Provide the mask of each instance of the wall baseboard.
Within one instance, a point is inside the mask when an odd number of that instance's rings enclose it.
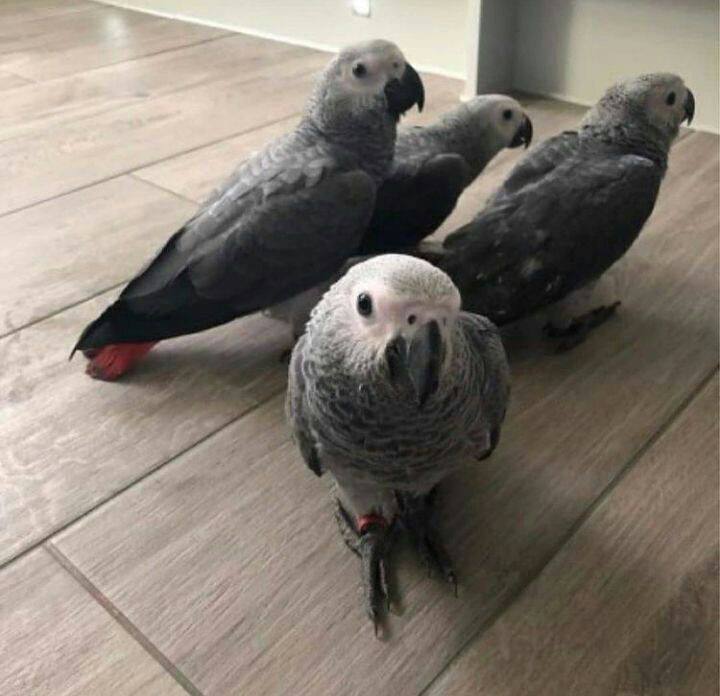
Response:
[[[180,13],[164,12],[135,5],[131,2],[126,2],[122,0],[96,0],[100,3],[165,18],[216,28],[284,43],[299,46],[330,53],[337,53],[340,47],[335,45],[316,42],[285,35],[280,35],[251,28],[232,23],[217,22]],[[465,81],[466,77],[463,73],[449,70],[436,66],[414,63],[414,67],[420,71],[444,77]]]

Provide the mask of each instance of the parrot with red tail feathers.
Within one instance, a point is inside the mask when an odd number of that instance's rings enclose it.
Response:
[[[279,303],[331,277],[358,248],[374,210],[376,191],[392,164],[398,118],[416,104],[421,110],[425,99],[422,80],[395,44],[381,39],[346,47],[330,63],[320,77],[297,127],[242,163],[233,175],[165,245],[145,269],[129,282],[116,301],[84,329],[72,353],[80,349],[89,361],[87,371],[91,376],[112,381],[126,372],[161,340],[202,331]]]

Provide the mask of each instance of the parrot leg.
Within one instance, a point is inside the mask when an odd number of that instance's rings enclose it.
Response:
[[[561,339],[557,346],[557,353],[569,351],[583,342],[591,330],[602,324],[614,315],[621,302],[617,301],[611,304],[598,307],[572,320],[566,328],[559,328],[551,324],[545,326],[545,335],[552,339]]]
[[[430,575],[433,569],[437,569],[444,580],[453,586],[455,596],[457,596],[457,577],[453,568],[451,560],[444,546],[439,537],[433,518],[437,487],[435,487],[425,496],[416,496],[402,492],[397,493],[398,501],[401,511],[399,516]]]
[[[361,560],[361,575],[364,609],[373,624],[376,638],[382,617],[389,609],[390,604],[387,577],[386,556],[392,541],[392,528],[381,516],[369,515],[358,519],[360,530],[359,532],[341,503],[337,499],[335,516],[341,535],[346,544]]]

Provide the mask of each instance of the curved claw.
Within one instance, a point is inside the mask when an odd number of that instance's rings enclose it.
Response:
[[[569,351],[584,341],[591,330],[601,325],[616,313],[617,308],[621,305],[621,301],[616,301],[611,304],[598,307],[580,316],[573,319],[567,327],[560,328],[548,323],[543,330],[546,336],[551,339],[564,339],[557,345],[556,352],[561,353]]]

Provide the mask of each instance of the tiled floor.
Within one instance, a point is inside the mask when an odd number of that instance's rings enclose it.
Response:
[[[656,212],[627,260],[632,279],[621,313],[570,355],[554,356],[539,337],[509,340],[514,379],[513,401],[500,448],[489,463],[469,469],[444,487],[444,529],[461,577],[460,598],[426,575],[403,546],[397,552],[398,615],[391,616],[388,639],[377,642],[359,607],[357,561],[341,546],[325,485],[308,473],[291,443],[283,416],[284,367],[277,360],[288,339],[281,327],[259,316],[160,346],[129,379],[112,385],[86,379],[81,360],[66,361],[78,331],[239,159],[294,123],[323,53],[75,0],[5,0],[0,3],[0,222],[3,268],[0,278],[0,695],[75,694],[409,695],[493,694],[710,696],[717,693],[718,647],[718,137],[686,131],[675,146]],[[512,150],[499,155],[462,201],[443,230],[453,229],[474,213],[520,154]],[[582,108],[527,96],[538,139],[577,123]],[[451,80],[427,76],[428,110],[414,122],[429,121],[456,100],[462,85]]]

